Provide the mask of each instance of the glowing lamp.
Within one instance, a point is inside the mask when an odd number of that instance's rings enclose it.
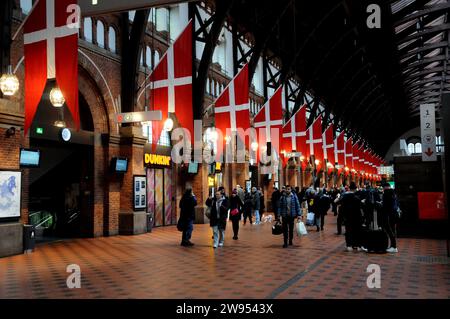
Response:
[[[58,87],[56,87],[51,90],[49,95],[50,101],[54,107],[58,108],[63,106],[65,102],[64,96],[63,95],[61,91]]]
[[[164,123],[164,130],[168,132],[172,131],[174,126],[174,123],[172,119],[169,118],[168,117]]]
[[[19,81],[17,77],[17,76],[12,73],[11,66],[9,66],[8,71],[8,73],[2,75],[0,79],[0,88],[2,92],[5,96],[13,96],[18,91],[19,87]]]

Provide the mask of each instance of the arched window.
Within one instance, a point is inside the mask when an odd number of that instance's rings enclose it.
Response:
[[[409,143],[408,146],[408,150],[409,154],[414,154],[415,152],[415,145],[413,143]]]
[[[133,11],[129,11],[129,20],[133,22],[134,20],[136,11],[134,9]]]
[[[105,30],[104,25],[102,21],[98,20],[97,23],[97,43],[99,47],[104,48],[105,48]]]
[[[150,47],[148,45],[146,48],[146,63],[147,67],[151,68],[152,69],[153,69],[152,56],[152,52]]]
[[[92,43],[93,39],[92,34],[92,19],[90,18],[85,18],[83,23],[84,35],[84,39],[87,41]]]
[[[28,14],[30,11],[32,7],[32,0],[20,0],[20,6],[24,14]]]
[[[160,55],[158,51],[156,49],[154,52],[154,64],[152,65],[156,66],[159,62],[160,58]]]
[[[113,27],[109,27],[108,36],[109,48],[111,52],[116,53],[117,53],[116,46],[116,32],[114,28]]]
[[[157,8],[156,11],[156,30],[159,31],[165,31],[169,32],[170,27],[170,13],[168,8]]]
[[[415,153],[417,154],[422,153],[422,147],[421,143],[416,143],[415,146]]]
[[[143,48],[140,48],[140,65],[143,66],[144,64],[144,52]]]
[[[208,93],[209,95],[210,91],[210,80],[211,79],[207,78],[206,83],[206,93]]]

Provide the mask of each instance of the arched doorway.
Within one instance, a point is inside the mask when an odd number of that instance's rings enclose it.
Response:
[[[73,121],[69,111],[65,105],[61,108],[54,108],[48,98],[50,90],[55,84],[50,82],[45,90],[30,132],[30,148],[41,150],[41,160],[40,167],[31,169],[29,175],[29,223],[36,226],[36,236],[38,241],[49,241],[62,238],[69,238],[90,236],[93,232],[93,225],[92,221],[94,197],[94,123],[89,106],[82,94],[79,94],[80,124],[80,131],[75,131]],[[57,126],[62,123],[71,130],[72,135],[70,141],[64,141],[61,135],[62,127]]]

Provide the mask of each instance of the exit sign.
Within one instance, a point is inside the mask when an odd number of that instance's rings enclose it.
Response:
[[[44,135],[44,129],[39,127],[37,128],[36,129],[36,134],[42,135],[43,133]]]

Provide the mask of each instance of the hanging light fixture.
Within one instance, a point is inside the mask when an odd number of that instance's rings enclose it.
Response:
[[[11,96],[15,95],[19,88],[19,81],[16,75],[12,73],[12,67],[8,65],[8,72],[2,75],[0,79],[0,88],[2,92],[5,96]]]
[[[252,142],[251,145],[251,149],[256,152],[257,151],[259,146],[257,142]]]
[[[54,107],[58,108],[63,106],[65,102],[65,100],[61,90],[57,87],[56,87],[51,90],[49,95],[50,99],[50,101]]]
[[[54,126],[61,128],[65,128],[66,127],[66,123],[64,121],[60,120],[56,121],[55,120]]]

